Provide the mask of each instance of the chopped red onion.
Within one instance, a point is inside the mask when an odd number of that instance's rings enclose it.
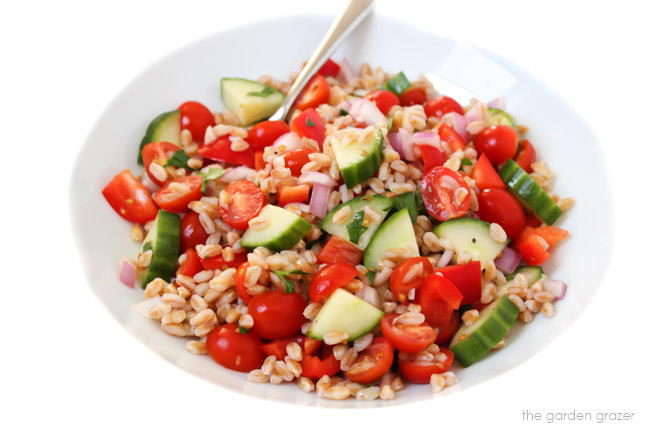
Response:
[[[151,193],[158,191],[160,187],[153,182],[148,175],[148,174],[145,169],[142,175],[142,183],[144,187],[148,189]]]
[[[326,216],[328,208],[329,198],[331,191],[331,186],[325,185],[320,183],[316,183],[313,185],[309,207],[310,212],[314,215],[320,218],[324,218]]]
[[[138,303],[132,306],[133,310],[139,314],[146,318],[150,318],[149,313],[152,309],[152,308],[160,305],[164,305],[159,295],[154,297],[145,299],[145,300]]]
[[[402,149],[404,154],[405,159],[409,161],[415,161],[415,156],[413,138],[413,133],[401,127],[398,131],[402,145]]]
[[[556,300],[561,300],[565,297],[567,288],[567,284],[565,282],[558,280],[543,280],[542,283],[544,290],[549,292],[554,295]]]
[[[364,285],[364,287],[357,292],[356,291],[356,296],[373,305],[380,308],[380,301],[378,292],[374,287]]]
[[[489,104],[486,105],[491,108],[503,110],[505,109],[505,100],[503,97],[499,97],[487,103]]]
[[[119,280],[128,287],[133,288],[135,287],[136,273],[136,267],[131,261],[127,259],[123,259],[120,266],[119,276]]]
[[[437,132],[418,132],[413,135],[413,140],[414,144],[421,145],[430,145],[441,149],[440,138]]]
[[[510,274],[514,272],[518,266],[521,260],[521,256],[516,250],[506,247],[502,250],[501,254],[494,262],[497,268],[506,274]]]
[[[332,187],[338,185],[337,181],[330,176],[326,174],[314,171],[307,171],[300,176],[299,181],[303,183],[312,184],[321,184]]]
[[[356,76],[356,75],[347,59],[348,58],[343,58],[343,59],[340,64],[340,68],[341,68],[340,72],[344,79],[347,84],[352,84],[353,81]]]
[[[445,122],[450,124],[459,135],[466,141],[468,141],[470,137],[467,131],[467,119],[462,115],[458,113],[454,112],[444,114],[441,120]]]
[[[466,111],[465,116],[467,124],[478,121],[486,121],[485,116],[483,103],[475,103]]]
[[[285,205],[284,206],[285,209],[292,207],[298,208],[301,212],[308,213],[310,212],[310,206],[304,203],[300,202],[292,202]]]
[[[397,132],[393,132],[388,134],[388,139],[390,144],[393,149],[399,153],[401,158],[405,159],[403,152],[402,144],[401,139],[398,133]]]
[[[302,146],[302,140],[295,132],[289,132],[282,135],[275,140],[273,144],[273,149],[279,153],[283,153],[292,150],[296,149]]]
[[[249,167],[243,166],[232,168],[227,169],[224,174],[220,177],[218,179],[220,182],[227,183],[245,179],[251,174],[255,174],[257,172]]]
[[[355,121],[370,125],[383,124],[387,124],[387,119],[377,107],[375,103],[371,101],[361,98],[353,100],[350,106],[349,113]]]

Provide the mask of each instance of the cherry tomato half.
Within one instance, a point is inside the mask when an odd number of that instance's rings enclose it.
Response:
[[[363,252],[354,244],[333,234],[321,250],[317,257],[318,262],[330,264],[339,263],[348,263],[354,265],[360,264],[363,257]]]
[[[245,230],[248,226],[248,221],[257,216],[260,212],[264,205],[264,196],[260,188],[253,182],[246,180],[241,180],[230,183],[225,190],[230,196],[231,200],[227,208],[222,207],[220,202],[220,214],[222,219],[233,228],[240,230]]]
[[[393,93],[389,91],[385,90],[376,90],[365,95],[365,99],[372,101],[374,101],[378,109],[385,115],[387,115],[391,108],[396,105],[399,105],[400,101],[398,97]]]
[[[478,196],[479,206],[478,214],[481,219],[490,223],[497,223],[503,228],[510,239],[514,239],[518,237],[524,229],[526,224],[525,215],[519,202],[508,192],[502,189],[488,189],[480,192]]]
[[[469,187],[460,174],[444,166],[433,167],[423,178],[422,183],[422,196],[425,207],[430,215],[441,221],[462,216],[469,210],[469,204],[470,200]],[[461,197],[457,192],[460,188],[464,188],[467,193],[463,199],[459,201],[457,197]]]
[[[144,223],[152,220],[157,216],[158,209],[151,197],[150,192],[133,176],[129,170],[123,170],[110,181],[102,190],[102,194],[111,206],[120,216],[128,221],[136,223]]]
[[[473,139],[476,150],[480,153],[485,153],[490,161],[494,164],[498,165],[514,157],[517,150],[518,138],[518,132],[513,128],[506,125],[493,125],[485,128],[478,133]]]
[[[272,121],[268,120],[259,123],[252,127],[248,132],[248,136],[246,140],[253,149],[261,150],[268,146],[272,145],[276,139],[290,131],[288,124],[283,121]]]
[[[227,368],[242,372],[247,372],[260,367],[265,359],[265,355],[262,349],[262,342],[259,337],[251,332],[248,332],[243,334],[239,332],[238,327],[234,324],[226,324],[215,329],[209,333],[206,342],[206,349],[214,361]]]
[[[406,260],[398,265],[391,274],[390,283],[391,292],[396,300],[401,303],[409,303],[408,296],[411,289],[418,289],[426,277],[433,272],[433,267],[431,263],[427,258],[421,257],[414,257]],[[420,271],[413,270],[415,266],[419,267]]]
[[[460,151],[464,150],[466,145],[465,141],[452,126],[446,123],[441,123],[438,129],[438,133],[440,137],[441,141],[446,142],[449,146],[452,152]]]
[[[415,144],[420,151],[421,157],[423,161],[425,174],[434,167],[443,165],[447,158],[444,151],[435,146],[431,145],[419,144]]]
[[[200,258],[194,248],[189,248],[185,250],[185,260],[181,266],[177,270],[177,275],[184,275],[189,277],[193,277],[197,273],[203,270]]]
[[[300,136],[309,138],[315,140],[321,147],[325,138],[325,123],[317,112],[312,108],[308,108],[291,121],[291,130]]]
[[[410,106],[414,105],[425,104],[427,96],[426,91],[423,87],[416,86],[412,86],[399,95],[400,106]]]
[[[480,156],[472,171],[472,178],[476,181],[476,186],[480,189],[494,188],[501,189],[505,189],[505,185],[485,153],[480,155]]]
[[[160,208],[170,212],[178,213],[187,209],[189,203],[201,199],[201,193],[202,178],[196,175],[191,175],[172,180],[166,182],[161,189],[154,194],[153,199]],[[172,184],[173,182],[184,186],[185,192],[178,192]]]
[[[149,168],[152,162],[155,162],[162,166],[166,164],[168,160],[176,151],[181,149],[173,143],[165,142],[153,142],[145,145],[142,149],[142,156],[145,169],[150,180],[154,183],[159,186],[163,185],[164,181],[158,180],[151,172]]]
[[[427,117],[432,117],[441,118],[445,114],[451,112],[455,112],[459,114],[463,115],[464,113],[462,106],[455,100],[447,96],[440,96],[428,101],[424,105],[424,109]]]
[[[189,212],[185,213],[181,219],[181,233],[180,246],[182,251],[183,251],[189,248],[193,248],[199,244],[205,244],[205,242],[208,237],[207,233],[201,224],[199,214],[190,210]]]
[[[327,80],[321,75],[315,75],[310,81],[298,97],[295,103],[295,107],[301,110],[305,110],[309,108],[316,108],[322,104],[329,102],[330,89]]]
[[[371,383],[380,379],[384,374],[388,372],[392,365],[394,355],[393,348],[386,338],[380,337],[374,339],[368,347],[359,353],[356,359],[350,368],[345,373],[345,377],[350,381],[364,384]]]
[[[312,302],[320,301],[330,296],[335,290],[351,281],[358,276],[358,271],[351,263],[336,263],[325,266],[317,273],[312,280],[310,286],[309,295]]]
[[[455,285],[458,290],[462,293],[463,297],[461,301],[461,305],[471,304],[479,300],[482,292],[481,267],[480,261],[474,261],[464,264],[459,264],[436,269],[435,271],[440,273]]]
[[[395,323],[395,319],[399,316],[395,314],[388,314],[383,317],[381,321],[381,326],[382,334],[395,349],[410,353],[416,353],[422,351],[435,341],[437,336],[438,332],[426,323],[419,325],[407,325]]]
[[[444,373],[449,369],[454,360],[454,356],[453,352],[445,348],[440,348],[439,354],[427,354],[427,352],[420,354],[412,354],[400,352],[398,356],[398,363],[400,372],[402,377],[409,382],[424,384],[429,383],[431,375]],[[440,357],[444,354],[444,361],[440,360],[436,360],[436,357]]]
[[[181,129],[186,129],[190,131],[194,141],[198,143],[202,143],[204,138],[206,129],[211,126],[215,125],[214,115],[212,113],[207,107],[200,103],[195,101],[189,101],[180,105],[179,109],[181,118]]]
[[[340,362],[334,357],[331,346],[325,346],[322,350],[320,356],[303,354],[303,358],[301,362],[302,372],[301,376],[319,380],[324,375],[332,376],[336,374],[340,371]]]
[[[276,290],[251,297],[248,303],[249,314],[253,317],[254,321],[253,331],[262,338],[271,340],[291,337],[300,331],[301,327],[305,320],[303,316],[303,312],[307,304],[303,297],[297,293],[287,293],[280,290]]]
[[[289,168],[293,176],[301,176],[301,171],[303,166],[310,161],[308,155],[312,153],[316,152],[316,150],[309,148],[298,149],[292,150],[284,154],[285,167]]]
[[[435,328],[447,325],[451,318],[453,311],[459,308],[463,295],[454,285],[451,281],[435,273],[426,277],[419,289],[416,290],[415,302],[420,305],[429,325]]]
[[[536,162],[536,152],[535,148],[531,142],[527,140],[522,140],[519,144],[519,149],[515,161],[523,170],[530,173],[532,170],[532,163]]]
[[[286,347],[289,343],[294,342],[298,343],[300,346],[304,355],[314,355],[321,346],[322,342],[303,335],[298,335],[291,338],[281,339],[273,341],[262,346],[263,350],[267,356],[274,355],[279,360],[283,360],[287,353]]]
[[[243,151],[233,151],[231,148],[231,144],[230,135],[228,134],[219,137],[215,140],[199,147],[198,152],[203,158],[230,163],[236,165],[245,165],[252,168],[255,168],[255,150],[251,147]]]

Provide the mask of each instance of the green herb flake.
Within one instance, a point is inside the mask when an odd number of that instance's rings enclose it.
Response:
[[[201,192],[204,193],[206,189],[207,181],[217,179],[222,176],[225,172],[224,168],[218,167],[210,167],[206,173],[200,172],[198,173],[202,178]]]
[[[355,213],[352,219],[352,222],[346,225],[350,241],[354,243],[358,243],[360,236],[369,228],[362,223],[365,217],[365,212],[362,210],[356,213]]]
[[[371,285],[374,285],[375,275],[376,275],[376,271],[368,271],[366,274],[366,276],[368,279]]]
[[[465,157],[461,160],[462,165],[466,166],[470,166],[474,164],[472,162],[469,158]]]
[[[406,193],[395,196],[393,200],[394,206],[397,210],[400,210],[406,208],[408,211],[411,221],[415,223],[418,213],[417,211],[415,194],[412,190],[411,192]]]
[[[260,91],[247,92],[247,96],[264,97],[265,97],[269,96],[275,92],[275,90],[269,86],[264,86],[264,88]]]
[[[153,248],[151,242],[148,242],[144,244],[142,250],[144,252],[151,250],[153,250]]]
[[[284,286],[286,293],[295,293],[295,281],[285,278],[291,274],[306,275],[307,273],[303,271],[299,270],[285,271],[276,271],[278,270],[272,272],[279,277]]]
[[[345,116],[349,114],[349,112],[343,109],[340,109],[339,114],[341,116]]]
[[[245,328],[241,326],[238,327],[238,332],[241,334],[245,334],[250,331],[250,329]]]
[[[315,124],[310,117],[307,117],[306,124],[307,127],[314,127],[315,125]]]
[[[403,72],[398,72],[400,73],[394,75],[385,83],[381,87],[379,87],[390,91],[398,96],[411,87],[411,83]]]
[[[178,150],[173,154],[171,158],[170,157],[164,166],[167,167],[171,166],[191,170],[191,169],[187,164],[189,157],[184,150]]]
[[[394,116],[391,116],[388,121],[387,128],[388,131],[391,131],[393,127],[394,121]]]

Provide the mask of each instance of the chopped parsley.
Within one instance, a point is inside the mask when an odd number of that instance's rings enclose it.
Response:
[[[245,334],[250,331],[250,329],[245,328],[241,326],[238,327],[238,332],[241,334]]]
[[[307,117],[306,122],[306,126],[309,127],[314,127],[315,125],[315,124],[310,117]]]
[[[144,252],[151,250],[153,250],[153,248],[151,242],[148,242],[144,244],[142,250]]]
[[[205,193],[207,181],[217,179],[225,173],[224,169],[220,167],[212,167],[208,169],[207,173],[200,172],[198,173],[202,178],[201,193]]]
[[[181,168],[185,168],[191,170],[191,169],[187,164],[189,157],[184,150],[178,150],[173,154],[171,158],[170,157],[164,166],[167,167],[171,166]]]
[[[398,210],[404,209],[404,208],[408,209],[409,215],[412,221],[415,222],[418,215],[423,211],[424,207],[420,191],[412,191],[394,197],[393,202],[394,207]]]
[[[264,86],[264,88],[260,91],[247,92],[247,96],[263,97],[267,97],[275,92],[275,90],[269,86]]]
[[[339,114],[339,115],[344,116],[348,115],[349,113],[349,112],[343,109],[340,109]]]
[[[279,271],[277,270],[272,272],[279,277],[283,284],[285,288],[286,293],[295,293],[295,282],[292,280],[286,278],[288,275],[293,274],[306,275],[306,272],[300,270],[284,271]]]
[[[376,273],[376,271],[368,271],[366,274],[366,276],[368,279],[371,285],[374,285],[374,281]]]
[[[472,161],[469,158],[465,157],[461,160],[462,165],[465,166],[469,166],[473,165]]]
[[[362,210],[356,213],[355,213],[352,219],[352,222],[346,226],[348,233],[350,242],[358,243],[360,236],[369,228],[362,223],[365,217],[365,212]]]

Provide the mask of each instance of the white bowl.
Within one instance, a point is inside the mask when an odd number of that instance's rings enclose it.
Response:
[[[123,255],[135,256],[137,245],[129,238],[130,224],[118,217],[101,196],[101,188],[120,170],[126,167],[138,173],[135,157],[138,144],[149,120],[186,100],[200,100],[215,110],[222,108],[219,96],[219,77],[240,76],[255,79],[264,73],[283,79],[311,54],[332,18],[321,16],[297,16],[258,22],[219,33],[190,45],[164,58],[139,75],[116,97],[97,122],[79,155],[72,179],[72,205],[73,221],[84,269],[90,286],[120,324],[159,355],[187,371],[227,388],[257,397],[310,405],[342,407],[368,407],[403,403],[432,396],[428,386],[410,386],[393,401],[358,402],[353,400],[337,402],[316,398],[314,394],[305,394],[292,385],[277,386],[247,382],[244,375],[218,366],[209,357],[192,355],[183,348],[185,340],[165,335],[155,322],[144,318],[133,311],[132,306],[143,300],[142,291],[125,288],[118,280],[118,263]],[[607,266],[611,241],[610,201],[602,154],[596,139],[588,127],[565,102],[529,74],[496,55],[374,14],[335,52],[334,59],[347,57],[356,68],[364,61],[392,72],[403,70],[412,78],[426,72],[437,87],[465,102],[471,94],[486,101],[501,96],[506,98],[507,108],[519,122],[530,127],[529,137],[557,175],[555,193],[577,198],[577,206],[558,222],[573,235],[557,251],[545,268],[550,277],[565,280],[569,285],[567,297],[557,304],[557,315],[551,319],[540,316],[530,325],[518,327],[507,340],[506,347],[467,369],[457,368],[460,383],[456,390],[482,383],[522,363],[548,344],[576,319],[592,297]]]

